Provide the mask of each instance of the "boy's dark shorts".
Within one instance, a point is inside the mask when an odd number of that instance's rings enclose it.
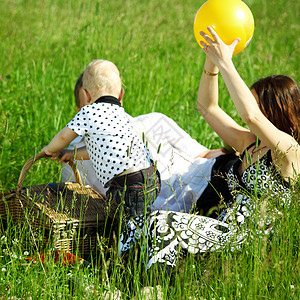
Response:
[[[119,207],[122,207],[122,202],[124,203],[122,217],[123,224],[131,218],[141,215],[148,215],[151,211],[151,207],[154,201],[157,197],[160,191],[161,184],[160,175],[153,162],[150,167],[139,171],[116,177],[109,184],[109,188],[106,194],[107,199],[112,199],[116,202]]]

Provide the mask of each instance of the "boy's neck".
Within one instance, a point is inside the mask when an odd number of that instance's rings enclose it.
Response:
[[[91,103],[93,103],[99,99],[99,98],[104,97],[113,97],[117,99],[121,104],[122,106],[122,100],[124,93],[124,89],[121,89],[120,93],[113,93],[102,91],[104,92],[99,92],[95,98],[96,99],[92,99]]]
[[[121,102],[116,97],[108,95],[104,96],[102,96],[95,101],[93,102],[96,103],[108,103],[116,105],[121,106]]]

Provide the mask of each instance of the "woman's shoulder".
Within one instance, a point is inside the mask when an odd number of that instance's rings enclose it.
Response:
[[[300,148],[299,144],[296,150],[292,145],[288,152],[287,153],[283,153],[279,151],[276,149],[272,151],[271,152],[272,160],[273,164],[276,169],[281,175],[284,180],[293,184],[293,182],[297,181],[300,175]]]

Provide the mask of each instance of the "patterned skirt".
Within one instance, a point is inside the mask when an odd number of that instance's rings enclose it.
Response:
[[[244,242],[246,235],[241,232],[238,226],[234,226],[214,219],[202,216],[185,213],[166,211],[154,211],[148,217],[142,216],[130,220],[127,224],[127,228],[124,230],[120,239],[119,248],[120,255],[124,257],[131,251],[137,247],[143,252],[143,263],[148,271],[153,265],[159,265],[170,268],[175,267],[182,252],[194,254],[213,251],[227,247],[231,249],[237,249]]]

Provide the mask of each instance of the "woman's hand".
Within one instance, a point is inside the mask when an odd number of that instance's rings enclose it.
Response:
[[[214,158],[221,155],[226,154],[221,150],[223,149],[210,149],[206,150],[202,152],[198,155],[195,158],[195,159],[200,158],[204,158],[209,159]]]
[[[225,62],[225,65],[227,61],[231,61],[234,50],[236,46],[240,40],[240,38],[236,38],[230,45],[226,45],[212,28],[212,27],[208,26],[207,28],[213,39],[210,38],[207,34],[202,31],[200,33],[201,36],[205,39],[206,43],[202,41],[200,42],[203,47],[203,51],[212,62],[220,68]]]
[[[73,150],[69,150],[65,149],[60,151],[59,152],[56,158],[54,159],[59,159],[59,161],[60,163],[72,161],[74,160],[74,152]]]

